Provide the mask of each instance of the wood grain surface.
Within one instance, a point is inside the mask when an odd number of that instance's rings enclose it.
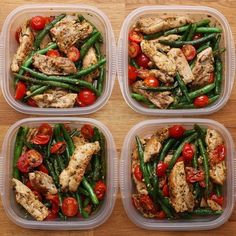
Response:
[[[143,235],[157,235],[161,236],[168,235],[182,236],[190,234],[189,232],[159,232],[143,230],[135,226],[126,215],[122,205],[120,193],[118,194],[114,210],[110,218],[101,226],[93,230],[85,231],[46,231],[24,229],[17,226],[8,219],[0,201],[0,236],[7,236],[17,235],[27,236],[31,235],[38,236],[55,236],[60,234],[60,236],[70,236],[79,235],[83,236],[98,235],[134,235],[138,236]],[[173,0],[169,1],[165,0],[160,1],[150,0],[121,0],[117,1],[113,0],[103,0],[92,1],[88,0],[83,2],[97,7],[104,11],[108,16],[110,20],[117,40],[118,39],[121,26],[124,19],[131,11],[138,7],[157,4],[162,5],[174,5],[178,4],[187,5],[203,5],[213,7],[220,11],[225,15],[229,22],[235,38],[236,38],[236,17],[235,13],[236,7],[236,0],[223,0],[187,1]],[[94,114],[87,116],[96,119],[104,123],[111,131],[114,137],[119,155],[121,149],[123,140],[126,134],[132,126],[141,121],[152,118],[158,118],[138,114],[128,107],[123,98],[119,86],[118,81],[116,81],[111,97],[106,105],[100,110]],[[226,106],[215,114],[203,117],[217,120],[227,127],[236,141],[236,114],[234,109],[236,108],[236,92],[234,88]],[[12,109],[6,102],[1,92],[0,94],[0,144],[1,146],[6,130],[16,121],[23,118],[29,117],[29,115],[20,114]],[[214,230],[208,231],[191,232],[192,235],[222,235],[231,236],[236,235],[236,212],[235,209],[228,222],[219,228]],[[0,9],[0,30],[4,21],[8,14],[15,8],[24,4],[39,3],[48,3],[47,0],[34,1],[24,0],[1,0]],[[61,0],[51,1],[49,3],[79,3],[83,1],[73,1],[69,0],[65,1]]]

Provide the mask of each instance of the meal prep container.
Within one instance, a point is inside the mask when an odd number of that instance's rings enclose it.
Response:
[[[20,112],[29,114],[48,115],[81,115],[93,113],[103,107],[108,100],[111,94],[116,74],[116,45],[113,31],[108,17],[100,10],[94,7],[88,5],[76,4],[71,5],[63,4],[33,4],[31,5],[25,5],[17,8],[10,13],[6,19],[2,29],[2,32],[0,38],[0,72],[2,81],[1,86],[4,97],[10,106]],[[11,62],[18,45],[15,39],[15,32],[18,27],[27,20],[36,15],[50,16],[61,13],[81,13],[84,17],[95,25],[102,34],[104,39],[104,44],[102,50],[106,56],[107,60],[106,67],[106,79],[104,83],[104,89],[102,94],[93,105],[85,107],[63,108],[65,109],[53,108],[42,108],[32,107],[14,99],[14,86],[13,75],[10,69]]]
[[[234,82],[235,68],[235,53],[233,36],[228,22],[224,15],[215,9],[207,7],[199,6],[161,6],[155,5],[153,6],[148,6],[139,8],[133,11],[126,17],[121,30],[118,45],[118,76],[119,82],[123,96],[128,105],[135,111],[147,115],[173,115],[177,116],[184,115],[189,115],[210,114],[217,111],[223,107],[229,99]],[[197,20],[205,18],[210,18],[212,23],[220,27],[224,31],[222,32],[221,47],[226,47],[226,52],[222,54],[223,70],[223,76],[222,91],[219,99],[211,105],[207,107],[199,109],[173,109],[169,110],[153,109],[147,108],[136,101],[130,96],[130,90],[128,82],[128,33],[137,20],[141,17],[156,16],[156,15],[160,16],[165,15],[187,15]]]
[[[123,205],[128,216],[133,223],[142,228],[153,230],[170,230],[174,231],[193,230],[207,230],[219,227],[227,221],[231,215],[233,210],[236,196],[235,178],[235,152],[233,140],[228,130],[222,125],[214,120],[204,119],[182,119],[178,118],[176,119],[169,119],[151,120],[143,121],[135,125],[128,133],[124,141],[121,155],[120,166],[120,186],[123,204]],[[153,132],[159,128],[179,124],[187,128],[192,128],[194,123],[196,123],[204,127],[209,127],[218,131],[222,136],[225,142],[227,153],[226,161],[227,169],[227,179],[223,187],[223,195],[225,201],[223,207],[224,210],[221,216],[201,216],[203,218],[170,220],[165,219],[161,220],[144,218],[135,208],[132,203],[131,196],[135,189],[131,176],[131,154],[135,144],[135,136],[143,137],[147,137],[153,134]]]
[[[81,230],[94,228],[104,223],[111,214],[115,203],[116,194],[118,186],[118,163],[115,145],[113,138],[107,127],[98,121],[92,119],[63,117],[65,118],[30,118],[21,120],[12,125],[8,130],[4,139],[0,161],[0,190],[3,206],[8,217],[16,224],[25,228],[55,230]],[[103,203],[97,212],[87,219],[72,218],[65,221],[36,221],[32,219],[25,219],[25,210],[20,207],[16,202],[14,192],[11,186],[11,182],[13,166],[13,160],[14,144],[17,132],[19,127],[22,126],[36,127],[45,122],[50,124],[59,123],[66,123],[74,127],[80,127],[85,124],[89,124],[98,127],[104,135],[106,140],[106,159],[107,173],[106,177],[107,191],[106,196]]]

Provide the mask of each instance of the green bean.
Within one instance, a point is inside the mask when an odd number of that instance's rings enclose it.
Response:
[[[93,181],[96,182],[100,179],[100,172],[101,168],[99,156],[98,155],[94,155],[93,160],[92,158],[93,163],[92,161],[93,166],[92,171],[93,169]]]
[[[142,102],[148,105],[152,105],[151,101],[150,101],[142,95],[135,93],[131,93],[131,97],[135,99],[136,101],[141,102]]]
[[[103,133],[100,132],[100,147],[101,163],[101,169],[102,179],[105,179],[106,177],[106,140],[103,134]]]
[[[143,86],[139,87],[139,89],[146,90],[154,92],[169,91],[173,90],[174,89],[178,86],[178,83],[176,83],[172,86],[168,86],[152,87],[145,87]]]
[[[44,93],[44,92],[50,88],[50,86],[45,86],[47,85],[40,87],[39,88],[35,90],[31,93],[25,97],[24,96],[24,100],[26,100],[33,96]]]
[[[82,184],[84,187],[89,193],[91,200],[93,204],[98,205],[99,203],[98,199],[97,199],[96,195],[93,190],[93,189],[89,183],[86,179],[87,178],[83,177],[82,182]]]
[[[197,54],[198,54],[206,49],[210,46],[210,42],[207,42],[207,43],[203,45],[197,49]]]
[[[158,38],[164,34],[164,32],[157,32],[157,33],[146,35],[144,35],[144,39],[147,40],[155,39]]]
[[[70,156],[72,156],[74,152],[75,148],[73,141],[70,136],[66,129],[65,128],[64,124],[59,124],[61,130],[63,134],[63,136],[67,144],[69,151]]]
[[[216,77],[215,84],[216,82],[215,90],[215,94],[219,95],[221,92],[221,87],[223,78],[222,67],[222,63],[221,59],[219,55],[218,54],[215,58],[215,71]]]
[[[42,87],[41,85],[33,85],[31,86],[30,86],[29,90],[31,93],[38,89]]]
[[[196,29],[196,33],[221,33],[222,31],[222,29],[215,27],[199,27]]]
[[[58,213],[58,214],[61,219],[65,221],[67,220],[67,217],[64,215],[63,214],[60,210]]]
[[[89,216],[89,214],[85,211],[83,209],[81,197],[80,198],[79,193],[76,193],[76,197],[78,204],[80,215],[84,218],[88,218]]]
[[[215,83],[210,83],[212,84],[206,85],[206,86],[192,92],[188,94],[190,99],[193,99],[201,95],[207,94],[208,92],[212,91],[215,87]]]
[[[78,193],[82,194],[86,196],[90,196],[89,195],[88,191],[83,188],[80,186],[79,185],[78,192]]]
[[[53,165],[55,173],[57,177],[58,178],[60,174],[61,170],[60,169],[59,164],[56,158],[53,160]]]
[[[159,162],[162,161],[164,161],[164,159],[171,148],[176,141],[175,139],[171,138],[164,144],[164,145],[160,153],[159,158]]]
[[[193,105],[195,104],[180,103],[176,104],[172,104],[170,107],[170,109],[192,109],[197,108]]]
[[[176,41],[185,41],[186,40],[189,33],[192,27],[192,26],[190,23],[187,27],[186,31],[184,33],[179,40]]]
[[[197,25],[196,24],[192,24],[192,27],[191,27],[188,35],[186,39],[188,41],[192,40],[197,28]]]
[[[176,75],[176,79],[179,85],[181,90],[185,96],[188,102],[191,102],[191,98],[189,97],[187,88],[184,82],[181,78],[178,72]]]
[[[200,208],[194,210],[193,211],[192,213],[196,215],[220,215],[224,212],[222,210],[214,211],[210,209]]]
[[[215,190],[218,197],[222,195],[222,186],[221,186],[217,184],[215,186]]]
[[[83,203],[83,207],[87,207],[90,202],[90,199],[89,198],[85,198],[84,202]]]
[[[105,69],[103,66],[100,71],[99,77],[97,83],[97,90],[99,95],[101,95],[101,92],[102,94],[105,78],[106,72],[105,74]]]
[[[194,132],[195,134],[195,130],[193,129],[188,129],[190,130],[185,130],[183,136],[184,138],[193,134]]]
[[[198,137],[201,139],[205,147],[206,145],[205,139],[206,133],[202,128],[203,127],[198,126],[200,125],[194,124],[194,130],[198,133]]]
[[[147,164],[146,162],[147,171],[149,175],[149,178],[152,179],[152,175],[153,171],[152,170],[151,164],[149,161]]]
[[[130,60],[130,64],[136,68],[139,69],[140,68],[136,61],[135,62],[134,58],[131,58]]]

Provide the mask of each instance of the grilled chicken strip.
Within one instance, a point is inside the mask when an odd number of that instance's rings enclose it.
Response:
[[[34,67],[38,69],[40,71],[47,75],[67,75],[74,74],[78,71],[77,70],[74,63],[69,59],[65,57],[50,57],[45,55],[41,55],[36,53],[32,58]]]
[[[220,185],[223,185],[226,179],[226,165],[225,161],[221,161],[221,162],[215,165],[210,165],[210,176],[213,182]]]
[[[222,208],[219,204],[212,200],[208,199],[207,202],[208,206],[214,211],[221,211],[222,209]]]
[[[75,21],[78,19],[78,16],[67,15],[67,16],[57,23],[50,31],[51,34],[53,38],[56,42],[60,50],[64,52],[65,53],[67,53],[67,50],[72,46],[78,41],[84,40],[86,38],[92,33],[93,29],[92,25],[85,21],[84,21],[80,23]]]
[[[141,44],[140,44],[142,51],[150,60],[154,62],[157,67],[158,68],[163,72],[169,75],[170,76],[174,76],[176,72],[176,66],[174,61],[165,54],[157,50],[155,43],[154,43],[151,41],[146,40],[142,40]]]
[[[86,168],[90,161],[93,154],[97,153],[100,149],[99,141],[98,143],[97,141],[93,143],[85,143],[87,144],[77,146],[72,157],[71,158],[69,163],[66,169],[63,170],[59,177],[60,184],[62,188],[63,191],[67,191],[76,192],[78,187],[80,184],[84,175]]]
[[[57,189],[53,181],[52,177],[45,173],[41,171],[34,171],[36,172],[29,173],[29,178],[30,182],[33,187],[33,188],[46,195],[46,194],[50,193],[51,194],[57,194]]]
[[[16,202],[18,203],[28,211],[36,220],[41,221],[45,219],[48,216],[49,212],[47,207],[42,203],[41,203],[31,190],[25,185],[20,181],[14,178],[13,177],[12,182],[13,187],[15,190]]]
[[[205,139],[207,146],[207,148],[211,151],[215,149],[218,145],[223,144],[223,138],[221,136],[216,130],[208,128],[207,131],[206,137]]]
[[[193,83],[194,86],[201,87],[206,85],[209,83],[209,79],[210,75],[214,70],[214,59],[212,49],[213,48],[209,47],[197,55],[197,59],[192,71],[195,78],[195,80]]]
[[[140,18],[137,22],[135,26],[136,30],[141,32],[145,34],[151,34],[166,30],[182,26],[188,23],[191,23],[192,21],[189,17],[183,16],[166,16],[162,17],[148,17]]]
[[[177,70],[180,76],[181,77],[185,84],[192,83],[190,82],[194,81],[194,77],[190,67],[181,49],[177,48],[172,48],[168,53],[168,57],[172,59],[175,63],[177,68]]]
[[[43,108],[47,107],[58,108],[69,108],[73,107],[76,100],[77,94],[75,93],[67,93],[66,91],[58,90],[50,90],[52,89],[48,90],[45,93],[33,96],[32,99],[36,102],[37,106]]]
[[[19,42],[20,44],[14,56],[12,61],[11,68],[12,72],[18,72],[23,62],[26,58],[30,51],[32,50],[34,41],[34,36],[30,28],[25,25],[26,26],[22,27],[22,32],[20,33]]]
[[[184,163],[182,160],[181,162],[177,162],[171,171],[169,176],[169,180],[170,200],[172,205],[177,213],[179,212],[192,211],[194,207],[194,196],[186,180],[185,168]]]

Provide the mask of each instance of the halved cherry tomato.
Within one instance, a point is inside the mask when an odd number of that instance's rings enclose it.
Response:
[[[194,106],[198,108],[201,108],[207,106],[209,103],[209,97],[206,95],[202,95],[197,97],[194,99]]]
[[[43,123],[39,126],[37,134],[42,134],[51,136],[53,132],[52,127],[47,123]]]
[[[86,124],[82,126],[81,131],[81,132],[84,137],[84,138],[89,139],[91,139],[94,135],[94,129],[91,125],[87,124]]]
[[[53,194],[55,195],[51,194],[47,194],[46,197],[46,199],[50,201],[51,203],[55,203],[55,204],[59,205],[59,199],[58,194]]]
[[[143,35],[142,34],[137,32],[133,30],[129,32],[129,41],[135,42],[136,43],[140,43],[143,39]]]
[[[141,51],[141,49],[139,45],[140,44],[138,44],[134,42],[130,42],[129,45],[128,49],[128,53],[131,58],[135,58]]]
[[[198,33],[196,33],[193,38],[193,40],[196,40],[202,38],[202,34]]]
[[[144,68],[144,69],[148,67],[148,63],[150,62],[149,58],[144,54],[142,53],[138,55],[136,59],[136,61],[139,66]]]
[[[48,50],[47,54],[46,52],[46,56],[53,57],[60,57],[60,54],[58,50],[52,49],[50,50]]]
[[[162,219],[166,218],[166,214],[163,210],[158,212],[155,214],[155,215],[157,219]]]
[[[184,160],[188,162],[189,161],[191,161],[194,155],[194,151],[191,145],[187,143],[185,143],[182,150],[182,155],[184,158]]]
[[[137,79],[138,73],[137,69],[133,66],[129,65],[128,68],[128,74],[129,82],[132,83]]]
[[[149,212],[153,212],[155,211],[155,207],[153,202],[151,198],[150,199],[149,195],[141,195],[140,198],[140,204],[145,210]]]
[[[169,188],[167,184],[166,183],[163,187],[162,192],[163,190],[163,195],[166,197],[170,196],[169,195]]]
[[[48,174],[49,172],[47,168],[46,168],[44,164],[41,164],[38,168],[38,170],[44,173]]]
[[[225,159],[226,155],[226,148],[224,144],[219,144],[214,150],[209,153],[209,155],[210,161],[212,165],[215,165],[221,162]]]
[[[29,98],[26,103],[30,106],[34,107],[38,107],[38,106],[36,102],[36,101],[31,98]]]
[[[19,38],[20,40],[20,35],[22,31],[22,28],[20,27],[18,28],[17,29],[15,33],[15,38],[18,43],[20,43]]]
[[[161,161],[160,161],[157,166],[156,172],[157,172],[158,177],[163,177],[166,173],[167,167],[168,169],[168,164]]]
[[[94,191],[98,199],[98,200],[102,200],[104,198],[106,191],[106,186],[104,182],[100,180],[101,181],[96,182],[94,189]]]
[[[75,198],[71,197],[68,197],[64,199],[62,205],[62,210],[63,214],[69,217],[75,216],[78,212],[78,204]]]
[[[210,195],[210,199],[214,201],[221,206],[223,206],[223,202],[224,200],[223,196],[217,196],[217,195],[213,193]]]
[[[61,142],[58,142],[51,147],[50,150],[51,153],[53,154],[57,153],[55,154],[61,154],[65,151],[66,147],[66,143],[63,141],[59,141]]]
[[[186,130],[182,127],[184,126],[179,125],[175,125],[169,128],[169,136],[173,138],[178,138],[182,137],[185,131]]]
[[[15,98],[16,100],[20,100],[25,96],[27,89],[26,84],[20,81],[16,84]]]
[[[184,55],[188,61],[192,60],[196,56],[197,52],[194,46],[190,45],[185,45],[182,47],[182,51]]]
[[[44,17],[40,16],[34,16],[36,17],[32,17],[30,21],[30,26],[32,30],[34,30],[38,31],[44,29],[45,25],[46,22]]]
[[[48,210],[49,212],[48,216],[44,219],[47,220],[53,220],[57,218],[58,214],[53,212],[51,211],[53,210]]]
[[[27,152],[23,154],[19,157],[19,158],[17,162],[17,168],[23,173],[28,173],[30,168],[29,161],[28,157]]]
[[[215,79],[213,71],[212,73],[210,73],[208,81],[209,84],[213,83]]]
[[[159,82],[158,79],[157,79],[153,76],[149,76],[145,78],[144,83],[149,87],[158,87],[159,86]]]
[[[31,140],[32,143],[39,145],[44,145],[48,143],[50,139],[50,136],[49,135],[41,134],[36,134]]]
[[[134,169],[134,174],[135,178],[139,181],[142,181],[143,177],[143,175],[141,169],[139,165],[136,165]]]
[[[38,191],[34,190],[31,192],[33,192],[36,197],[37,197],[39,201],[42,201],[42,197],[40,193]]]
[[[32,185],[31,184],[30,180],[26,180],[28,181],[24,184],[30,189],[33,190],[34,189]]]
[[[71,47],[70,47],[67,53],[67,57],[73,62],[77,62],[75,61],[79,60],[80,56],[80,53],[77,47],[73,46]]]
[[[186,178],[187,182],[192,183],[204,181],[205,177],[203,170],[197,170],[192,167],[186,167]]]
[[[95,102],[97,98],[95,94],[95,93],[88,89],[82,89],[77,96],[76,101],[77,99],[77,103],[81,106],[87,106],[91,105]]]

